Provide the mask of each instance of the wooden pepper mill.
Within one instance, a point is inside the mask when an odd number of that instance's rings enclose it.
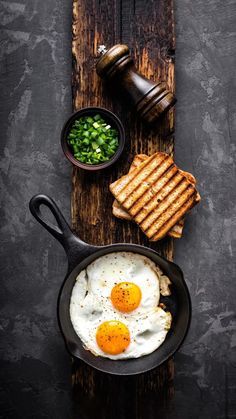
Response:
[[[173,94],[166,89],[165,83],[161,82],[156,83],[156,82],[149,80],[137,72],[135,68],[134,63],[127,45],[117,44],[104,53],[99,59],[96,66],[97,73],[100,77],[113,83],[117,88],[121,87],[130,103],[132,104],[142,119],[149,123],[155,122],[163,113],[167,111],[175,104],[176,100]]]

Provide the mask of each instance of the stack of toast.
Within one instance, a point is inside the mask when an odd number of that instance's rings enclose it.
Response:
[[[151,241],[157,241],[168,235],[179,239],[182,235],[184,224],[184,216],[190,209],[200,201],[200,196],[196,189],[196,179],[190,173],[180,170],[175,164],[172,158],[166,153],[158,152],[149,157],[143,154],[136,155],[132,163],[128,174],[122,177],[110,185],[110,190],[113,194],[115,198],[113,205],[113,213],[116,217],[127,220],[132,220],[136,222]]]

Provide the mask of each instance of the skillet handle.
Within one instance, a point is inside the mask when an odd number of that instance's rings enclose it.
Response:
[[[32,197],[30,201],[29,206],[31,213],[40,224],[51,234],[59,241],[65,250],[68,258],[68,271],[71,272],[75,266],[90,254],[91,254],[98,248],[88,244],[84,242],[72,232],[64,217],[56,204],[53,199],[46,195],[42,194],[39,194]],[[44,219],[40,209],[40,205],[45,205],[50,211],[53,215],[58,225],[55,225],[48,221]]]

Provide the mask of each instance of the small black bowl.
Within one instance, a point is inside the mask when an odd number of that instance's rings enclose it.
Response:
[[[68,160],[74,165],[80,168],[90,171],[94,171],[104,169],[110,166],[116,162],[121,155],[124,148],[125,142],[125,135],[124,128],[119,118],[115,114],[108,110],[104,108],[98,107],[86,107],[88,108],[83,108],[76,112],[71,115],[65,124],[62,130],[61,135],[61,145],[64,153]],[[70,146],[68,143],[68,136],[70,132],[71,128],[75,121],[85,116],[93,116],[97,114],[100,114],[103,119],[113,128],[118,131],[118,137],[119,143],[118,148],[115,154],[107,161],[100,164],[88,164],[81,162],[74,157]]]

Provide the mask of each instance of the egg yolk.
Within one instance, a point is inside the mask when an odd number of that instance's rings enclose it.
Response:
[[[125,324],[119,321],[106,321],[99,326],[97,330],[96,336],[96,340],[99,347],[102,351],[108,354],[112,355],[116,355],[124,352],[130,343],[130,334],[128,329]]]
[[[114,286],[111,292],[111,300],[114,307],[121,312],[126,313],[128,313],[132,311],[138,307],[140,303],[142,295],[141,292],[140,288],[135,284],[130,282],[122,282]]]

